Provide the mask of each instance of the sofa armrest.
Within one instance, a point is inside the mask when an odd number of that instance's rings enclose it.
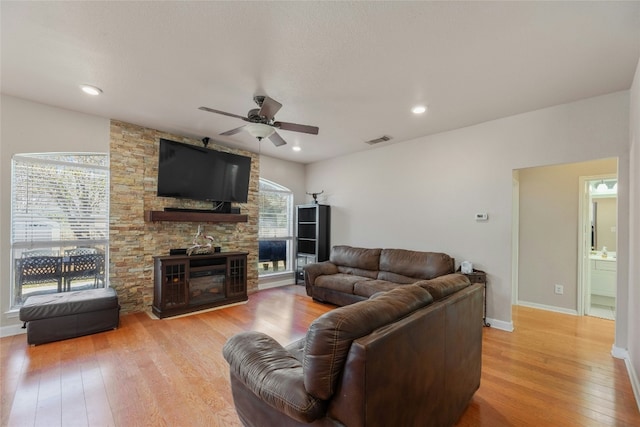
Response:
[[[434,300],[439,300],[460,290],[471,285],[471,283],[466,275],[456,273],[451,273],[428,280],[423,280],[413,283],[420,286],[428,291],[433,296]]]
[[[308,394],[304,386],[302,364],[276,341],[264,333],[256,332],[244,332],[233,336],[225,344],[223,348],[223,354],[230,366],[231,375],[235,375],[243,384],[261,400],[277,410],[299,421],[308,423],[324,416],[327,403]]]
[[[338,273],[338,267],[330,261],[325,261],[317,263],[309,264],[303,267],[305,274],[305,283],[306,291],[308,296],[312,296],[312,291],[311,291],[317,277],[321,275],[329,275]]]

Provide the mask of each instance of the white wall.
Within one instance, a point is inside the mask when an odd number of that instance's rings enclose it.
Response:
[[[109,153],[109,131],[110,121],[107,119],[39,104],[2,94],[0,98],[0,277],[0,306],[1,336],[11,333],[19,323],[16,313],[8,313],[10,304],[9,287],[11,271],[10,267],[11,165],[12,156],[17,153],[56,152],[77,151]]]
[[[629,308],[628,337],[629,335],[628,351],[629,355],[628,366],[637,402],[640,410],[640,281],[640,60],[636,69],[634,81],[630,93],[630,138],[631,142],[630,157],[630,167],[631,171],[630,188],[631,197],[630,206],[630,247],[629,280],[629,290],[628,294]],[[618,293],[618,299],[625,298],[625,294]]]
[[[446,252],[460,261],[467,260],[488,273],[488,316],[496,326],[509,328],[511,321],[511,272],[512,170],[528,167],[584,161],[612,157],[620,157],[619,187],[628,189],[629,107],[629,93],[625,91],[492,121],[478,125],[316,163],[307,166],[307,188],[325,188],[328,203],[332,205],[332,244],[348,244],[372,247],[395,247]],[[620,233],[628,232],[628,194],[620,194],[623,209]],[[620,240],[620,268],[628,268],[628,240]],[[475,222],[475,212],[488,212],[489,222]],[[622,321],[626,326],[627,312],[623,309]]]
[[[308,202],[308,197],[305,193],[305,166],[302,164],[274,158],[262,155],[260,158],[260,177],[271,181],[286,187],[292,191],[294,196],[294,205],[303,204]],[[281,149],[287,149],[285,146]]]

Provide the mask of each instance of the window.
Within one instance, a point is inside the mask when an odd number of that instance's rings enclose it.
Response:
[[[108,154],[70,153],[44,153],[40,154],[15,154],[12,159],[11,251],[12,281],[12,307],[19,307],[28,295],[58,292],[85,287],[104,286],[107,280],[108,252],[109,177]]]
[[[259,186],[259,274],[261,276],[286,271],[292,271],[291,264],[291,251],[293,239],[293,194],[289,189],[260,177]]]

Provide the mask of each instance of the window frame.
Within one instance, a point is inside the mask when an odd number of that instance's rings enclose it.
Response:
[[[98,153],[76,152],[71,153],[52,152],[48,153],[18,153],[13,155],[11,161],[10,253],[10,309],[15,310],[23,304],[22,287],[18,290],[16,262],[28,252],[35,250],[52,250],[63,259],[72,248],[87,247],[97,248],[104,253],[104,270],[101,279],[104,286],[108,283],[109,225],[109,196],[110,192],[109,157],[108,153]],[[34,185],[33,180],[43,183],[42,188],[37,188],[38,184]],[[66,178],[71,178],[66,186],[60,184]],[[60,203],[59,198],[67,196],[65,203]],[[38,231],[35,226],[41,226],[43,231]],[[89,180],[91,185],[82,185]]]
[[[294,218],[294,201],[293,192],[288,188],[270,180],[260,177],[259,180],[259,207],[258,230],[258,243],[265,241],[286,241],[286,259],[285,263],[286,267],[284,271],[266,271],[260,268],[260,260],[258,255],[258,274],[260,278],[271,276],[276,274],[289,273],[293,272]],[[282,195],[286,196],[286,229],[284,233],[277,233],[272,236],[265,235],[262,226],[263,222],[262,217],[264,213],[262,202],[263,193],[270,193]],[[266,186],[272,187],[269,189],[265,189]]]

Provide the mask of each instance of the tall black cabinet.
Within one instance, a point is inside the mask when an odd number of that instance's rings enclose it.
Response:
[[[307,264],[329,260],[330,246],[330,206],[319,204],[297,205],[296,226],[296,275],[295,284],[299,281],[304,281],[304,276],[303,267]]]

